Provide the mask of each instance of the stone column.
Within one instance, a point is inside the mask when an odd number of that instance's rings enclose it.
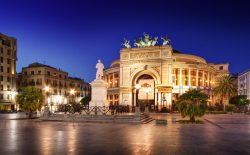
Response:
[[[210,72],[208,70],[207,79],[208,83],[208,87],[210,87]]]
[[[180,83],[179,88],[181,96],[183,92],[182,76],[182,68],[180,68]]]
[[[180,70],[180,77],[179,75],[180,79],[179,77],[180,85],[181,87],[182,85],[182,68],[178,69]]]
[[[161,92],[158,92],[158,110],[161,110],[162,106],[162,99]]]
[[[112,86],[115,87],[115,80],[114,71],[112,74],[113,77]]]
[[[115,103],[115,95],[111,95],[113,96],[112,100],[113,106]]]
[[[158,99],[157,100],[158,96],[157,95],[158,91],[155,87],[155,100],[154,109],[156,110]]]
[[[203,80],[205,80],[204,75],[204,69],[202,72],[202,84],[203,88],[205,85],[205,81]]]
[[[136,106],[136,91],[138,90],[134,89],[133,92],[133,102],[132,106]]]
[[[188,85],[191,86],[191,72],[189,68],[188,71]]]
[[[196,86],[198,86],[198,79],[199,73],[198,75],[199,71],[197,68],[196,73]]]

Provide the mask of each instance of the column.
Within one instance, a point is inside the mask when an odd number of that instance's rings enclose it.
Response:
[[[202,74],[202,85],[204,88],[205,84],[204,71],[203,69]]]
[[[196,73],[196,86],[198,86],[198,74],[199,70],[197,68]]]
[[[191,72],[189,68],[188,71],[188,85],[191,86]]]
[[[182,81],[183,83],[182,78],[182,68],[180,68],[180,86],[179,87],[181,96],[183,92],[183,85]]]
[[[158,94],[158,90],[159,89],[155,88],[155,100],[154,109],[156,110],[158,100],[157,97],[158,99],[157,92]]]
[[[112,103],[114,106],[115,102],[115,95],[111,95],[113,96],[112,99]]]
[[[180,77],[179,82],[180,80],[180,86],[182,86],[182,68],[178,69],[180,70]]]
[[[162,105],[161,100],[162,102],[161,94],[162,93],[158,92],[158,110],[161,110],[162,106],[160,105]]]
[[[208,87],[210,87],[210,72],[208,70],[207,74],[208,73],[207,75]]]
[[[133,92],[133,102],[132,106],[136,106],[136,89],[134,89]]]
[[[114,71],[112,74],[113,77],[112,86],[115,87],[115,80]]]

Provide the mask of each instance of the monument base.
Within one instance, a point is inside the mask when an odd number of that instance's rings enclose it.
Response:
[[[104,80],[98,79],[96,79],[90,83],[91,85],[91,96],[92,94],[91,100],[89,104],[89,106],[109,106],[109,103],[107,99],[107,84]]]

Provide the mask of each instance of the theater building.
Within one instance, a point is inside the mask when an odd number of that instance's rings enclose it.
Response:
[[[199,89],[205,92],[209,95],[209,104],[212,104],[216,102],[216,98],[213,94],[213,89],[216,84],[216,79],[223,74],[228,74],[228,64],[217,64],[209,63],[201,57],[188,54],[176,53],[171,46],[167,45],[163,46],[154,46],[138,48],[122,48],[120,51],[120,58],[111,63],[110,67],[105,69],[104,74],[104,78],[108,85],[108,94],[107,98],[111,105],[118,105],[140,106],[142,107],[148,105],[151,110],[161,110],[162,107],[172,108],[179,96],[184,93],[190,88]]]

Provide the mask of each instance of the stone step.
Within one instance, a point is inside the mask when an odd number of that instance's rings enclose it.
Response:
[[[141,123],[144,124],[146,124],[152,122],[154,119],[151,117],[146,117],[148,118],[141,119]]]

